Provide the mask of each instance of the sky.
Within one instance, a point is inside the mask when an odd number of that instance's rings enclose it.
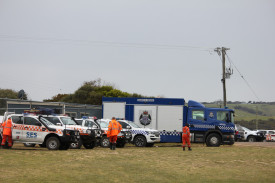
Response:
[[[275,85],[274,81],[275,55],[275,0],[269,0],[176,0],[51,0],[0,0],[0,61],[1,65],[0,84],[0,89],[12,89],[18,91],[22,89],[27,93],[30,100],[40,101],[51,98],[59,93],[74,93],[84,82],[100,78],[104,82],[113,85],[120,90],[131,93],[136,93],[149,96],[172,98],[181,98],[203,102],[211,102],[223,99],[222,72],[222,66],[221,57],[213,50],[218,47],[231,48],[227,51],[226,62],[226,68],[233,68],[233,74],[226,81],[227,101],[263,101],[268,102],[275,101]]]

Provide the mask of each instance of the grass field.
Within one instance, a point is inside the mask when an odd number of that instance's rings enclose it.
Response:
[[[158,182],[274,182],[275,168],[275,147],[256,147],[224,146],[216,148],[205,147],[201,144],[193,144],[193,151],[187,151],[183,152],[179,144],[157,144],[151,148],[138,148],[131,145],[113,151],[98,147],[91,150],[86,149],[61,151],[50,151],[46,149],[36,147],[32,148],[27,148],[20,144],[15,144],[12,150],[0,149],[0,182],[10,183],[11,182],[93,182]]]

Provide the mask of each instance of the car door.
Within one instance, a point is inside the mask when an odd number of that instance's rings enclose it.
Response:
[[[13,116],[11,117],[12,121],[12,137],[13,141],[18,141],[22,140],[23,124],[23,116]]]
[[[36,118],[32,117],[24,117],[24,121],[23,128],[24,128],[23,132],[22,137],[25,142],[34,143],[39,143],[43,142],[43,133],[42,124]]]

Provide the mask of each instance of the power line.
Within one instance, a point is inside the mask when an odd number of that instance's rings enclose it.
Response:
[[[101,45],[114,46],[133,47],[144,47],[173,49],[193,49],[197,51],[205,51],[210,52],[215,48],[200,47],[190,46],[178,45],[162,44],[144,43],[124,42],[114,42],[100,41],[82,40],[65,38],[61,38],[33,37],[22,36],[6,35],[0,35],[0,39],[4,40],[2,39],[17,41],[36,41],[51,42],[76,43],[80,43]]]
[[[227,54],[226,55],[230,63],[231,64],[232,64],[240,75],[241,77],[245,82],[249,88],[258,100],[259,102],[260,100],[256,93],[248,82],[244,77],[236,66]]]

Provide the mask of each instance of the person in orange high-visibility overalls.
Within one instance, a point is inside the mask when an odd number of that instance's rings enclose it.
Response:
[[[191,151],[192,149],[191,150],[190,135],[189,124],[185,123],[187,124],[183,127],[182,138],[182,143],[183,151],[185,151],[186,141],[188,145],[188,150]]]
[[[115,150],[116,146],[117,136],[120,132],[122,129],[122,127],[120,123],[116,121],[115,117],[113,117],[111,121],[110,121],[108,126],[107,137],[109,138],[110,144],[110,148],[111,150]]]
[[[5,146],[6,141],[8,138],[8,147],[11,148],[12,146],[12,123],[11,118],[7,118],[9,119],[3,123],[2,124],[3,130],[2,137],[3,137],[1,145],[2,147]]]

